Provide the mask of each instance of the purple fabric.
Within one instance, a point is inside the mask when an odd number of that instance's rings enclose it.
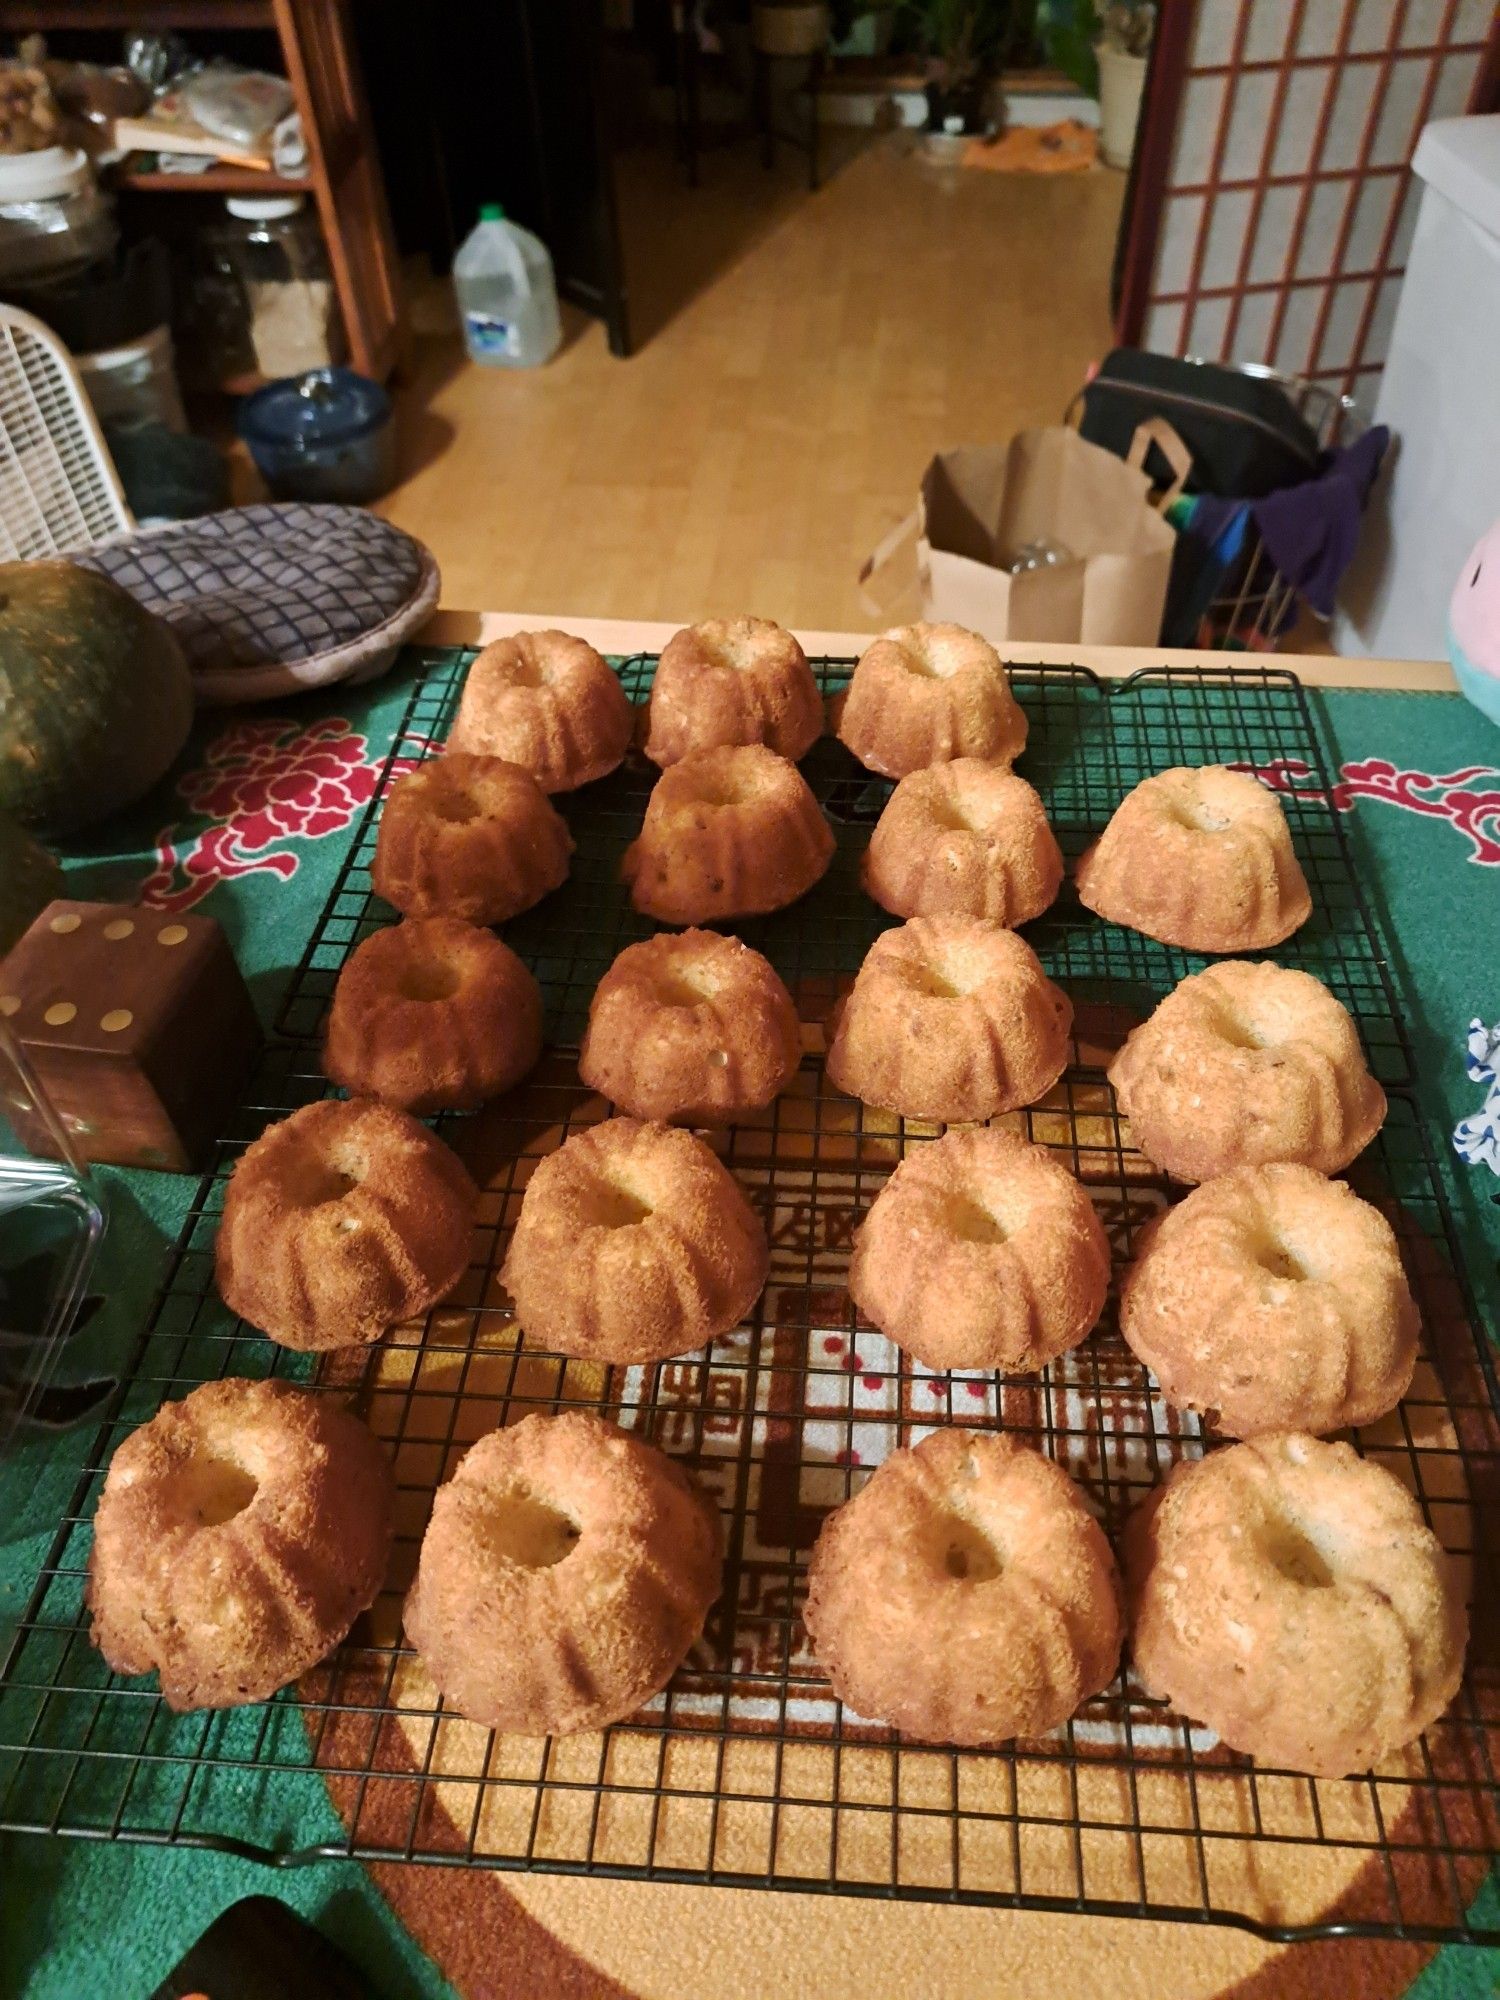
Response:
[[[1391,435],[1385,426],[1374,426],[1349,447],[1330,452],[1318,478],[1269,494],[1253,503],[1253,515],[1267,552],[1277,570],[1322,617],[1332,614],[1337,587],[1355,554],[1364,507]]]

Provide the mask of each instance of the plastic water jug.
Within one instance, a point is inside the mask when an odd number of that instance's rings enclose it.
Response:
[[[480,208],[480,218],[454,258],[453,270],[467,350],[474,361],[486,366],[529,367],[544,364],[557,350],[562,339],[553,266],[547,249],[533,234],[507,219],[500,204],[487,204]]]

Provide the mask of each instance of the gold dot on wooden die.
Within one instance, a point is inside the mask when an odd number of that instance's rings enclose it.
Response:
[[[100,1020],[99,1025],[101,1030],[107,1033],[116,1033],[124,1031],[132,1024],[134,1017],[130,1009],[118,1008],[107,1012]]]
[[[9,1017],[19,1012],[22,1004],[19,996],[11,994],[0,995],[0,1016]]]
[[[110,922],[104,927],[102,935],[108,940],[117,942],[134,934],[135,926],[131,920],[119,919]]]
[[[82,920],[77,913],[65,913],[52,919],[48,928],[55,934],[68,934],[80,928]]]
[[[172,924],[163,928],[157,935],[157,942],[161,945],[171,947],[179,944],[187,938],[188,934],[186,926],[179,924]]]
[[[46,1024],[56,1027],[68,1025],[75,1019],[78,1010],[74,1003],[64,1001],[55,1003],[47,1008],[43,1017]]]

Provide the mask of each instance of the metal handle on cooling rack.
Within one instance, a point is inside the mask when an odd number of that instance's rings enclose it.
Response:
[[[80,1155],[19,1042],[0,1019],[0,1112],[14,1124],[17,1112],[41,1126],[58,1157],[54,1160],[25,1153],[0,1153],[0,1218],[41,1202],[66,1211],[71,1224],[66,1251],[56,1258],[51,1294],[38,1321],[25,1327],[10,1327],[0,1320],[0,1451],[5,1446],[45,1388],[62,1347],[75,1327],[106,1224],[102,1190]],[[5,1290],[0,1286],[0,1307],[5,1303]]]

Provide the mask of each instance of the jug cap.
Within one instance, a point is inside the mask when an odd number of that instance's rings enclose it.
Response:
[[[480,222],[491,221],[500,221],[505,219],[505,210],[503,204],[496,202],[485,202],[480,205],[478,213]]]

